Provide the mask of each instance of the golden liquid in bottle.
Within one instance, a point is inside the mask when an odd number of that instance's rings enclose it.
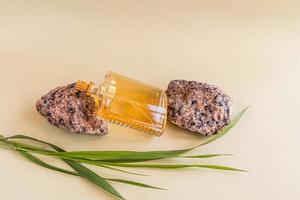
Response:
[[[98,109],[96,113],[98,116],[117,124],[130,127],[159,136],[164,132],[166,124],[167,112],[167,98],[165,92],[160,89],[137,81],[115,73],[113,72],[108,72],[104,80],[95,94],[95,101],[98,101]]]

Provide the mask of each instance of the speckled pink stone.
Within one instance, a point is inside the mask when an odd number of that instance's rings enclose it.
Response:
[[[218,88],[212,85],[206,83],[202,83],[194,81],[178,80],[174,80],[169,83],[166,93],[168,97],[168,119],[174,124],[182,128],[188,129],[188,130],[202,134],[206,136],[216,134],[225,126],[229,123],[231,119],[232,107],[232,102],[229,96],[227,95]]]
[[[103,135],[108,133],[108,129],[109,125],[108,122],[102,119],[98,118],[93,114],[94,110],[94,102],[92,98],[87,96],[83,93],[76,90],[75,87],[75,83],[64,86],[60,86],[50,91],[39,99],[36,103],[36,108],[39,113],[46,118],[51,125],[61,128],[73,133],[84,133],[94,135]]]

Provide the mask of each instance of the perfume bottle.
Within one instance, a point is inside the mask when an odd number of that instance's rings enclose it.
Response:
[[[94,99],[95,103],[95,115],[116,124],[126,126],[159,136],[164,132],[166,126],[167,110],[167,98],[165,93],[163,90],[129,78],[113,72],[108,72],[98,88],[92,81],[88,83],[79,80],[76,85],[76,89],[80,91],[86,92],[86,94]]]

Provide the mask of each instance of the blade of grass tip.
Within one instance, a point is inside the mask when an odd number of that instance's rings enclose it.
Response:
[[[7,139],[22,139],[29,140],[37,142],[48,145],[49,146],[60,153],[64,153],[66,151],[61,148],[53,144],[40,140],[37,139],[29,136],[23,135],[13,135],[15,136],[7,137]],[[150,175],[144,174],[143,174],[132,172],[125,170],[120,169],[113,167],[112,167],[102,164],[97,163],[97,167],[98,166],[105,168],[106,168],[117,171],[124,173],[135,175],[144,176],[148,176]],[[57,156],[59,158],[64,159],[68,159],[68,156],[64,155],[60,156],[61,154],[54,154],[50,152],[50,156]],[[86,162],[84,162],[88,164],[90,163]],[[72,160],[76,160],[74,159],[69,159]],[[38,153],[37,151],[36,153]]]
[[[205,154],[201,155],[196,155],[184,156],[180,156],[178,157],[187,158],[210,158],[224,156],[233,156],[233,154]]]
[[[102,177],[86,167],[74,161],[63,159],[61,159],[65,162],[72,168],[76,171],[77,171],[79,175],[85,178],[91,182],[95,184],[104,190],[119,198],[120,199],[125,200],[125,198],[110,184],[103,178]],[[64,152],[65,151],[61,148],[53,144],[39,140],[26,136],[20,136],[27,139],[31,138],[31,140],[43,143],[48,145],[57,151],[62,152]],[[9,137],[12,138],[17,138],[15,137]]]
[[[138,182],[128,180],[120,179],[104,178],[107,180],[116,182],[123,183],[136,186],[141,187],[153,189],[166,190],[168,189],[153,186],[146,184]]]
[[[228,125],[223,128],[223,130],[222,130],[216,135],[212,137],[203,143],[200,144],[192,148],[193,149],[198,147],[203,146],[212,142],[218,139],[226,134],[229,130],[235,126],[240,119],[249,108],[251,106],[249,106],[245,108],[236,115]]]
[[[76,172],[75,172],[61,168],[51,165],[47,163],[35,156],[29,153],[22,151],[18,151],[21,155],[30,161],[42,167],[53,170],[59,172],[67,174],[77,176],[81,176]],[[149,185],[147,184],[142,183],[128,180],[120,179],[104,178],[105,180],[110,181],[117,182],[125,184],[132,185],[140,187],[149,188],[155,189],[166,190],[166,189]]]
[[[124,167],[130,167],[147,168],[151,168],[166,169],[170,169],[189,168],[205,168],[214,169],[231,171],[235,171],[246,172],[246,170],[239,169],[230,167],[215,165],[206,165],[188,164],[143,164],[137,163],[139,164],[135,164],[129,163],[131,164],[125,163],[109,163],[109,165],[119,166]]]
[[[227,126],[226,126],[216,135],[210,138],[204,142],[199,144],[200,145],[193,146],[195,147],[185,149],[177,150],[179,153],[176,155],[182,155],[180,154],[186,153],[192,150],[201,146],[203,146],[207,144],[211,143],[216,140],[225,135],[229,130],[233,128],[244,114],[249,108],[251,106],[248,106],[245,108],[236,115]]]
[[[102,164],[100,164],[96,166],[101,166],[101,167],[117,171],[129,174],[143,176],[150,176],[150,175],[138,173],[128,171],[116,168]],[[85,163],[90,164],[88,162]]]
[[[248,172],[247,170],[239,169],[225,166],[213,165],[203,165],[200,167],[204,168],[213,169],[219,170],[232,171],[244,172]]]

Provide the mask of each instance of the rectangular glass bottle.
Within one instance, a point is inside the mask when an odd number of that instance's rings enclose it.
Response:
[[[165,93],[163,90],[112,72],[108,72],[98,88],[94,87],[92,81],[87,88],[87,94],[94,97],[97,107],[96,115],[109,121],[117,124],[134,128],[144,132],[150,133],[159,136],[164,132],[166,126],[167,110],[167,98]]]

